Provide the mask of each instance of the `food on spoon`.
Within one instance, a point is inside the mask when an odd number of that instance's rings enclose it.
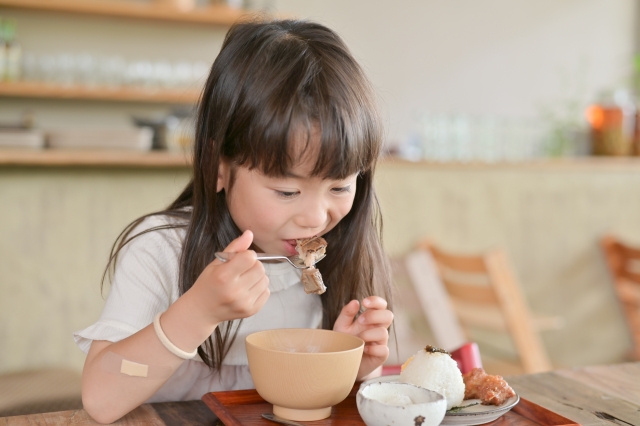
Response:
[[[304,286],[304,289],[307,294],[322,294],[326,291],[326,287],[323,282],[322,277],[319,270],[315,268],[315,263],[326,253],[327,241],[321,237],[316,236],[309,238],[296,240],[297,242],[296,248],[299,257],[308,268],[302,270],[302,275],[301,279]]]
[[[453,360],[450,354],[444,350],[427,345],[425,349],[421,350],[407,360],[402,367],[400,377],[400,382],[409,383],[440,393],[447,399],[447,410],[462,403],[465,393],[465,386],[459,369],[455,360]]]
[[[464,399],[480,399],[483,405],[501,405],[509,398],[515,396],[515,392],[501,376],[497,375],[489,375],[481,368],[475,368],[462,376],[465,384],[465,392]]]
[[[301,280],[304,286],[304,289],[307,294],[323,294],[326,290],[326,286],[324,285],[320,271],[313,267],[302,270]]]
[[[309,238],[296,240],[297,244],[296,249],[298,252],[299,256],[306,266],[314,266],[317,261],[326,253],[327,242],[324,238],[317,236]]]

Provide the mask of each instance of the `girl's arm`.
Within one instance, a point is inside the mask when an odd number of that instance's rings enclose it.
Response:
[[[262,265],[256,258],[255,252],[247,250],[253,239],[251,232],[245,232],[242,236],[232,242],[224,251],[241,252],[230,261],[222,264],[217,260],[208,265],[191,288],[162,314],[160,324],[167,338],[176,346],[186,352],[194,351],[211,335],[219,323],[232,319],[245,318],[258,312],[269,297],[269,282]],[[162,379],[131,377],[123,374],[104,371],[102,367],[102,359],[109,351],[129,361],[154,367],[158,366],[175,372],[184,360],[169,352],[159,340],[152,324],[116,343],[105,341],[93,341],[83,369],[82,397],[84,408],[99,423],[111,423],[137,407],[153,395],[168,380],[169,375]]]
[[[369,296],[362,301],[362,305],[366,310],[354,320],[359,311],[360,305],[357,300],[351,300],[342,310],[334,325],[334,330],[358,336],[365,341],[365,345],[362,360],[356,380],[363,380],[379,375],[378,371],[389,356],[388,341],[389,335],[387,331],[393,320],[393,313],[386,309],[387,303],[385,299],[375,296]]]
[[[162,379],[131,377],[121,374],[104,371],[101,365],[102,357],[110,351],[130,361],[151,366],[168,367],[173,374],[184,361],[166,349],[155,334],[153,323],[124,340],[114,343],[106,341],[93,341],[85,362],[82,381],[82,397],[85,410],[99,423],[111,423],[137,407],[149,398],[168,380],[169,376]],[[217,324],[208,324],[200,318],[194,318],[189,299],[192,296],[188,292],[171,306],[161,317],[161,325],[168,339],[178,347],[189,352],[196,348],[212,334]]]

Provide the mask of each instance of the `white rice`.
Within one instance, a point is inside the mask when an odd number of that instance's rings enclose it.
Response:
[[[428,389],[435,391],[443,395],[447,401],[447,410],[462,403],[465,391],[465,386],[459,369],[456,362],[447,354],[436,352],[427,352],[423,349],[417,353],[406,362],[400,375],[400,382],[409,383]]]
[[[401,406],[405,406],[410,405],[414,403],[412,399],[407,395],[397,394],[389,397],[385,400],[383,402],[390,405]]]

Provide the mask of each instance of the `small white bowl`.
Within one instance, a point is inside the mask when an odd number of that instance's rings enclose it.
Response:
[[[367,426],[374,426],[405,425],[438,426],[445,416],[447,404],[444,396],[436,392],[407,383],[380,382],[369,384],[361,388],[356,395],[356,400],[359,413]],[[414,403],[406,405],[397,405],[386,402],[393,398],[399,398],[409,397]]]

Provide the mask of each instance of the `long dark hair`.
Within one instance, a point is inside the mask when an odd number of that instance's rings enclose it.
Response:
[[[132,230],[147,216],[164,215],[177,219],[164,226],[149,229],[144,232],[175,227],[187,227],[179,265],[179,289],[181,295],[190,289],[207,264],[213,261],[213,253],[220,251],[241,234],[227,208],[225,191],[217,192],[218,168],[221,160],[236,167],[254,168],[269,176],[285,176],[299,157],[293,155],[290,143],[294,132],[319,130],[320,136],[312,151],[319,153],[311,175],[324,178],[339,179],[358,173],[355,198],[351,211],[324,237],[328,243],[327,257],[317,265],[329,290],[321,296],[323,308],[323,328],[331,329],[343,306],[351,300],[379,294],[391,304],[390,271],[381,243],[382,223],[373,184],[375,165],[381,149],[382,132],[373,92],[365,75],[339,36],[321,24],[300,20],[239,22],[229,30],[219,54],[213,64],[200,101],[196,124],[192,179],[175,201],[165,210],[142,217],[130,224],[116,240],[107,270],[114,265],[121,247],[140,234],[129,236]],[[218,369],[237,333],[238,321],[230,321],[216,328],[214,339],[210,338],[197,350],[205,363],[214,369]]]

